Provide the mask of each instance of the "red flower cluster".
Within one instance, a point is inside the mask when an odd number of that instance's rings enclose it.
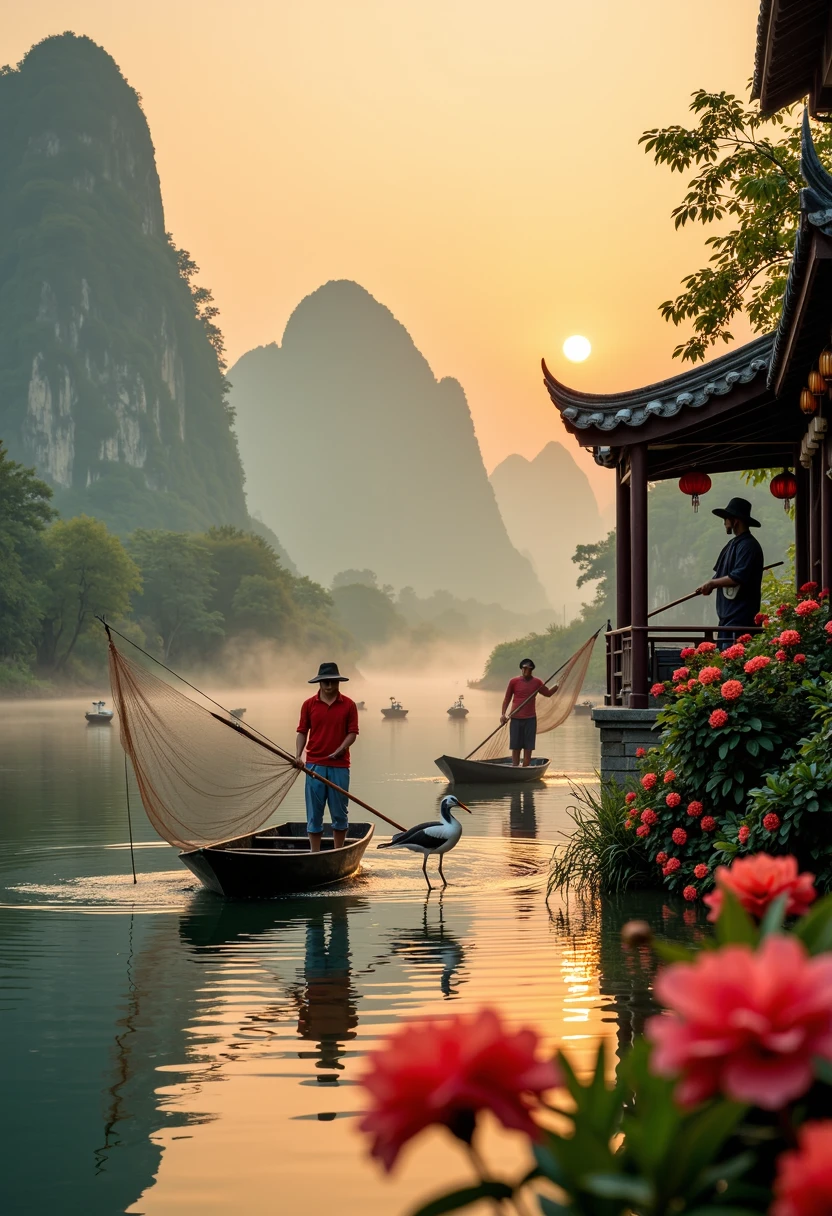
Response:
[[[529,1029],[510,1032],[493,1009],[484,1009],[475,1014],[405,1026],[390,1036],[382,1050],[370,1056],[370,1068],[360,1081],[370,1095],[373,1104],[359,1126],[373,1138],[371,1152],[389,1172],[404,1144],[429,1125],[445,1126],[464,1141],[470,1142],[478,1110],[489,1109],[505,1127],[519,1130],[536,1139],[540,1131],[530,1115],[535,1102],[544,1092],[562,1083],[556,1064],[538,1059],[538,1035]]]
[[[711,816],[703,816],[700,822],[703,831],[711,831],[715,830],[717,826],[717,822],[715,818]]]
[[[724,709],[716,708],[710,715],[708,720],[709,724],[712,728],[720,728],[726,725],[730,717]]]
[[[720,679],[722,675],[722,671],[720,667],[712,666],[706,666],[700,671],[698,679],[700,684],[708,685]]]
[[[703,900],[710,909],[708,920],[717,921],[722,909],[724,891],[730,890],[750,915],[761,921],[769,904],[782,895],[788,895],[787,915],[804,915],[817,895],[814,885],[814,875],[808,872],[798,873],[798,864],[795,856],[774,857],[764,853],[759,853],[735,860],[730,868],[719,866],[715,872],[716,889]]]
[[[780,649],[775,652],[775,658],[780,662],[784,662],[788,657],[785,651]]]
[[[698,879],[704,879],[709,874],[708,865],[701,863],[694,868],[694,876]]]
[[[754,621],[755,625],[763,627],[769,623],[770,619],[766,614],[760,612],[755,615]]]
[[[751,634],[746,633],[740,636],[737,641],[744,644],[751,642],[753,639]]]
[[[797,1149],[783,1153],[777,1161],[777,1174],[773,1185],[774,1202],[770,1209],[771,1216],[822,1216],[832,1210],[832,1120],[806,1122],[797,1132]]]
[[[764,829],[770,832],[776,831],[780,826],[781,821],[778,815],[774,812],[770,812],[764,816],[762,822]]]
[[[692,885],[688,885],[682,890],[683,897],[686,901],[693,902],[697,900],[697,888]]]
[[[651,808],[646,808],[641,812],[640,819],[643,824],[652,825],[656,824],[659,818],[656,812]]]
[[[679,806],[682,800],[680,794],[676,792],[671,792],[666,795],[665,802],[668,807],[673,808]]]
[[[794,937],[769,935],[755,952],[745,945],[730,945],[718,950],[703,951],[693,963],[677,963],[660,972],[655,984],[656,996],[671,1012],[649,1019],[645,1035],[654,1045],[652,1068],[661,1075],[680,1078],[676,1096],[683,1105],[692,1105],[720,1093],[732,1100],[776,1110],[805,1093],[813,1082],[813,1057],[832,1060],[832,956],[809,957],[803,945]]]
[[[693,800],[688,805],[687,810],[687,814],[692,817],[697,817],[702,815],[704,808],[702,803],[697,800]]]
[[[824,629],[826,633],[832,635],[832,619],[825,624]]]
[[[694,677],[687,681],[687,685],[688,691],[693,691],[698,685],[698,681],[696,677]]]
[[[800,593],[809,594],[817,590],[818,587],[818,583],[814,581],[808,581],[799,588]]]
[[[646,773],[641,779],[641,784],[644,789],[648,791],[652,790],[655,786],[657,782],[657,777],[655,773]]]
[[[656,861],[658,865],[663,866],[668,860],[668,853],[661,851],[656,855]]]
[[[686,665],[675,670],[672,677],[673,681],[686,680],[690,674],[690,669]]]
[[[726,660],[731,660],[741,658],[745,655],[745,647],[738,642],[722,651],[722,658]]]
[[[644,838],[650,834],[650,826],[647,824],[641,824],[636,831],[636,836]]]
[[[625,799],[625,803],[629,805],[635,801],[638,795],[633,791],[627,793]]]
[[[814,612],[818,611],[820,607],[819,603],[812,599],[806,599],[797,604],[795,610],[796,614],[801,617],[807,616]]]
[[[676,773],[672,770],[668,770],[665,774],[663,779],[665,784],[670,784],[676,780]]]
[[[646,755],[646,750],[642,747],[637,747],[635,754],[636,758],[644,758]]]
[[[721,685],[721,694],[724,699],[730,701],[736,700],[742,695],[744,688],[741,682],[735,679],[730,679]]]
[[[738,841],[743,844],[748,841],[750,834],[750,827],[747,825],[741,825],[738,831]]]
[[[677,827],[672,830],[671,837],[674,843],[680,846],[687,844],[688,834],[682,827]]]
[[[663,868],[663,874],[667,876],[678,871],[681,867],[681,861],[676,857],[669,857]]]
[[[717,648],[716,644],[710,641],[702,641],[696,648],[696,653],[701,654],[709,653],[715,651]]]
[[[696,654],[695,648],[691,647],[685,647],[680,652],[680,656],[683,660],[691,657]]]
[[[651,695],[654,697],[658,697],[664,694],[666,692],[664,683],[654,683],[651,688]]]
[[[763,655],[759,655],[752,658],[745,663],[743,669],[746,674],[752,675],[770,665],[772,659],[768,656]]]
[[[801,640],[801,636],[799,632],[795,630],[785,630],[781,632],[778,640],[781,646],[786,646],[797,645]]]
[[[799,653],[794,655],[793,662],[797,664],[805,664],[806,660],[805,654]]]

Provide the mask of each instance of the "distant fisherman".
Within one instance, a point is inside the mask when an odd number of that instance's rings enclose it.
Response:
[[[760,610],[764,557],[762,547],[748,529],[762,526],[751,515],[751,503],[737,496],[730,500],[726,508],[714,509],[712,513],[723,520],[726,531],[732,538],[719,554],[712,578],[696,589],[702,595],[710,595],[712,591],[717,590],[716,608],[720,626],[752,627],[755,623],[755,616]],[[719,646],[727,646],[736,641],[737,633],[725,631],[718,635]]]
[[[306,747],[306,767],[345,790],[349,789],[350,763],[350,748],[359,734],[357,705],[339,691],[339,683],[348,681],[348,677],[340,675],[337,663],[320,663],[318,675],[307,682],[320,684],[318,694],[302,703],[297,731],[296,750],[298,764]],[[334,848],[344,847],[348,826],[348,800],[344,795],[307,774],[305,792],[307,828],[311,852],[321,849],[324,809],[328,803],[333,827]]]
[[[520,752],[523,751],[522,767],[529,766],[536,740],[537,717],[536,712],[536,694],[551,697],[557,690],[558,685],[548,688],[544,682],[532,674],[536,664],[531,659],[526,658],[520,662],[521,676],[512,678],[508,683],[501,711],[501,725],[510,719],[510,740],[512,767],[520,766]],[[511,700],[512,706],[510,716],[506,712]]]

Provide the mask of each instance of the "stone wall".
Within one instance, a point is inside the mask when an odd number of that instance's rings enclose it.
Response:
[[[636,751],[639,747],[649,748],[658,742],[656,726],[658,710],[650,708],[636,709],[618,707],[596,706],[592,712],[593,720],[600,731],[601,741],[601,756],[600,771],[602,779],[614,779],[623,784],[629,775],[635,773],[637,764]]]

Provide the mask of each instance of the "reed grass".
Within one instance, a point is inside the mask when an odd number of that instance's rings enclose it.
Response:
[[[572,832],[564,835],[566,844],[556,846],[550,866],[546,899],[556,890],[574,890],[581,894],[619,894],[631,889],[655,885],[654,876],[632,829],[625,829],[625,791],[614,781],[601,781],[597,788],[572,784],[571,789],[575,802],[566,809],[575,826]]]

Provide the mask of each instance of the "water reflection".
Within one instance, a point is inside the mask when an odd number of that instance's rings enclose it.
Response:
[[[502,787],[498,785],[448,785],[443,793],[453,793],[472,809],[478,808],[483,813],[498,811],[507,827],[507,835],[513,839],[537,839],[538,833],[536,798],[552,798],[549,789],[540,781],[521,787]]]
[[[418,928],[398,931],[391,939],[391,954],[418,967],[426,965],[440,970],[439,985],[444,999],[456,998],[459,985],[466,982],[466,977],[462,973],[466,952],[459,939],[453,934],[446,924],[444,903],[445,893],[443,889],[434,899],[430,892],[424,902],[422,925]]]

